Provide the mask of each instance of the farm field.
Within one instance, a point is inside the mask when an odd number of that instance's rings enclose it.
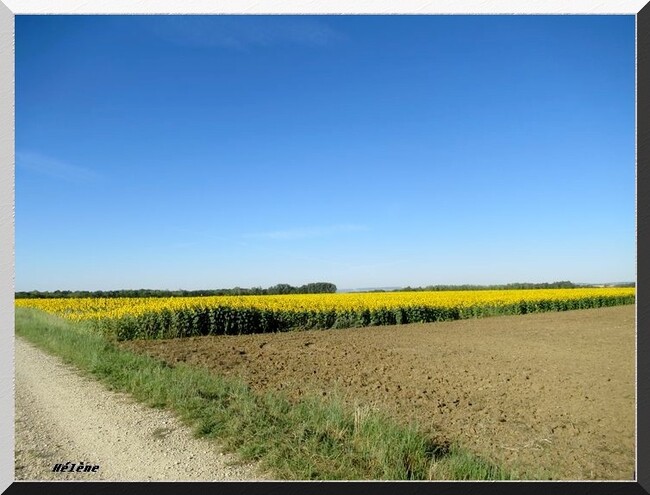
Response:
[[[635,462],[635,306],[623,306],[405,325],[246,335],[220,335],[158,340],[135,340],[119,343],[122,347],[157,357],[172,365],[181,362],[205,368],[220,374],[241,377],[256,390],[282,390],[295,401],[308,394],[337,396],[348,403],[379,408],[403,423],[413,420],[442,441],[456,442],[482,456],[535,477],[544,476],[556,479],[633,479]]]
[[[574,289],[435,291],[343,294],[311,294],[266,296],[223,296],[201,297],[17,299],[16,306],[36,308],[76,322],[83,321],[90,322],[96,330],[111,338],[126,340],[137,338],[166,338],[222,334],[232,335],[292,330],[340,328],[441,321],[509,314],[515,315],[551,311],[560,311],[630,304],[635,301],[635,288],[586,288]]]

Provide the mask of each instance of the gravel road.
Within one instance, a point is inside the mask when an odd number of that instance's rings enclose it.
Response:
[[[238,462],[235,456],[221,453],[218,446],[209,440],[193,438],[191,431],[183,425],[169,412],[150,408],[136,402],[126,394],[113,392],[52,356],[46,354],[17,336],[15,346],[15,393],[16,404],[15,427],[15,480],[113,480],[118,481],[185,480],[219,481],[224,480],[261,480],[267,477],[258,466]],[[98,472],[52,472],[53,465],[66,462],[99,465]]]

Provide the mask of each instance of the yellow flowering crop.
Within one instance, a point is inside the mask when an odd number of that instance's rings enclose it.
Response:
[[[16,299],[16,306],[36,308],[73,321],[93,321],[101,328],[121,338],[178,336],[220,333],[248,333],[283,330],[291,328],[321,328],[433,321],[499,314],[518,314],[541,311],[572,309],[634,303],[635,288],[585,288],[570,289],[496,290],[320,294],[146,298],[72,298],[50,299]]]

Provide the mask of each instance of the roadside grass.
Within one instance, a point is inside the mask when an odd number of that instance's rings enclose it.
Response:
[[[397,423],[378,411],[364,408],[343,406],[340,401],[311,397],[295,404],[279,393],[257,394],[241,381],[221,377],[204,370],[181,364],[172,367],[161,361],[121,349],[84,325],[72,323],[34,309],[16,308],[16,334],[84,371],[93,374],[113,389],[128,393],[151,406],[172,410],[200,436],[217,439],[225,448],[239,453],[242,459],[257,461],[277,479],[326,480],[417,480],[435,479],[456,480],[497,480],[518,479],[516,473],[485,461],[459,447],[436,444],[425,436],[415,425],[405,426]]]

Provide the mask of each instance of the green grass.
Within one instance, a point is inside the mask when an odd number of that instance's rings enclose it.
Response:
[[[63,360],[96,377],[113,389],[129,393],[137,399],[155,407],[162,407],[173,411],[200,436],[217,439],[226,449],[238,452],[244,460],[256,460],[277,479],[307,479],[336,480],[377,479],[409,480],[436,479],[516,479],[516,474],[484,461],[457,446],[436,445],[414,425],[408,426],[398,424],[381,413],[364,407],[345,407],[338,401],[312,397],[295,404],[278,393],[257,394],[240,381],[224,378],[203,370],[183,365],[172,367],[152,358],[123,350],[91,330],[89,326],[74,324],[33,309],[16,308],[16,333],[50,353],[60,356]]]

